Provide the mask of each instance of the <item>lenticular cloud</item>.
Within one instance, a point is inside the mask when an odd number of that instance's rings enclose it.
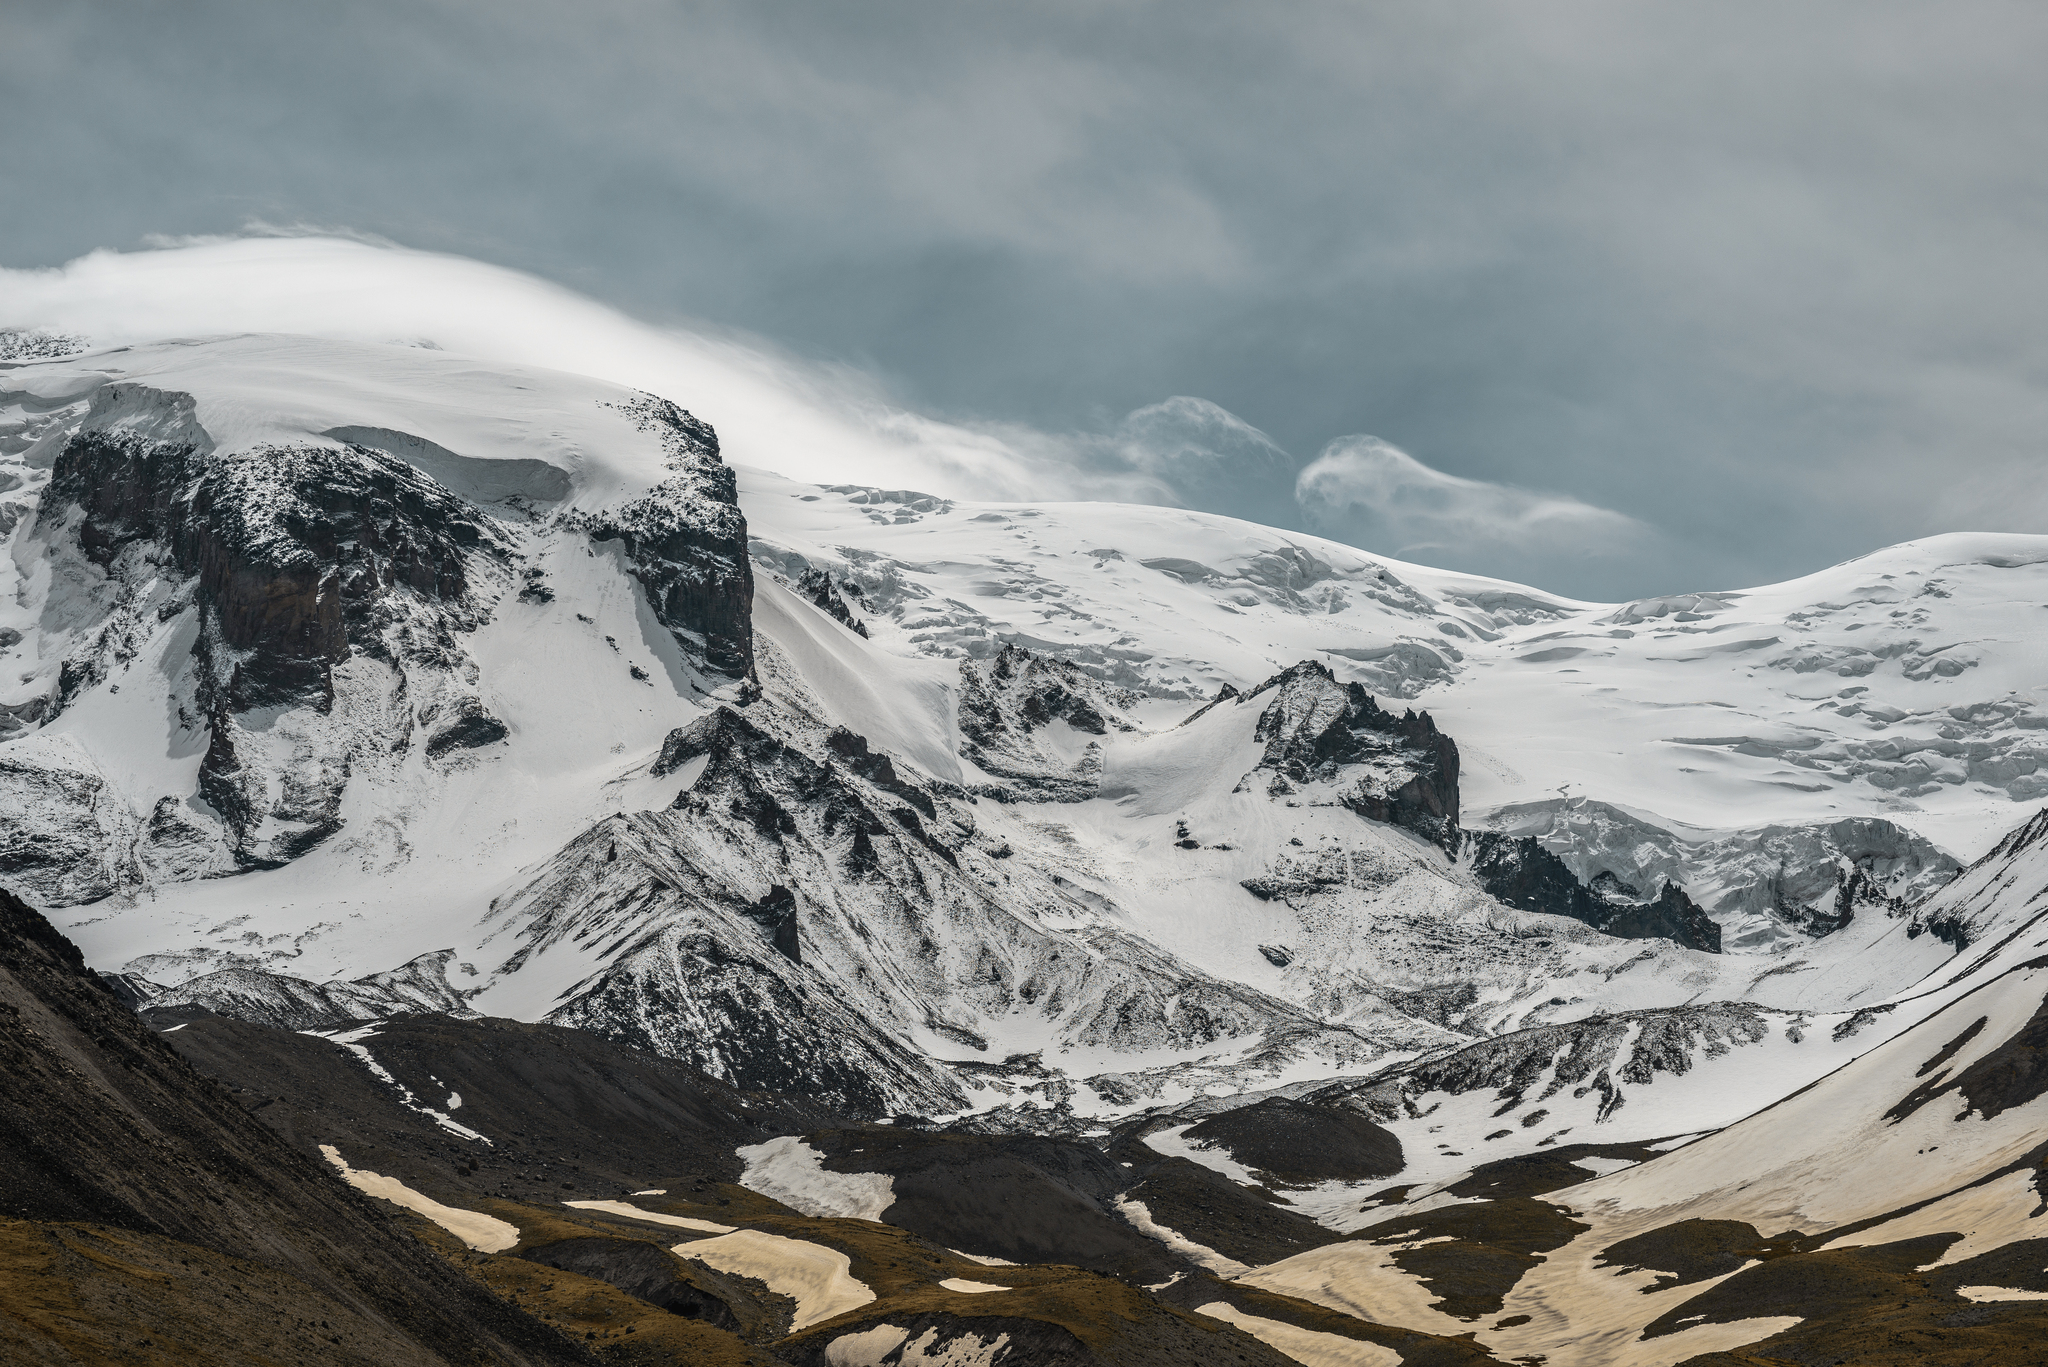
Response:
[[[967,498],[1082,497],[1094,492],[1071,471],[1022,457],[999,437],[928,419],[890,404],[874,385],[852,371],[802,364],[757,343],[696,331],[655,327],[536,277],[467,259],[335,237],[272,237],[197,241],[138,252],[97,251],[54,270],[0,271],[0,316],[8,323],[87,337],[95,346],[219,333],[272,332],[427,345],[488,360],[543,366],[627,384],[669,397],[713,421],[731,459],[808,480],[920,487]]]
[[[1317,532],[1401,558],[1499,573],[1588,557],[1618,555],[1640,550],[1651,529],[1631,517],[1559,494],[1532,491],[1460,477],[1436,470],[1381,439],[1360,435],[1334,441],[1297,477],[1295,494],[1307,524]]]

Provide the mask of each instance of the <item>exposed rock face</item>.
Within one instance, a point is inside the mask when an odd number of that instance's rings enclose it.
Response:
[[[324,708],[333,700],[332,668],[356,649],[386,650],[378,630],[394,622],[387,598],[399,590],[440,605],[459,603],[468,588],[465,556],[472,551],[504,553],[501,542],[468,505],[406,463],[367,448],[266,448],[216,462],[195,442],[158,443],[130,429],[108,427],[78,432],[58,457],[38,522],[44,528],[80,513],[74,536],[89,558],[110,571],[125,552],[166,557],[180,576],[194,576],[220,702],[233,711],[302,703]],[[87,424],[123,404],[144,402],[131,386],[110,385],[96,396]],[[191,408],[189,395],[157,395],[157,402],[181,415]]]
[[[711,669],[738,677],[753,676],[752,616],[753,580],[744,518],[738,508],[734,473],[720,462],[717,438],[711,427],[671,402],[650,395],[626,412],[643,429],[662,440],[673,476],[634,501],[584,520],[583,526],[593,539],[622,541],[629,564],[660,621],[686,641],[701,644],[702,655]]]
[[[198,425],[191,396],[114,383],[95,393],[84,424],[59,451],[38,515],[37,534],[67,540],[125,593],[93,648],[66,662],[52,710],[60,710],[132,655],[140,613],[195,615],[189,726],[209,728],[197,794],[225,826],[232,863],[262,868],[295,858],[341,829],[340,805],[351,762],[345,742],[303,717],[244,727],[249,712],[326,715],[336,706],[336,669],[354,656],[377,661],[401,677],[418,673],[414,712],[431,755],[491,742],[506,733],[474,695],[473,670],[457,638],[481,620],[471,587],[477,565],[503,564],[507,543],[490,519],[402,460],[365,447],[267,447],[221,456]],[[190,846],[210,843],[188,818],[160,809],[145,833],[147,845]]]
[[[807,729],[768,708],[718,708],[670,735],[653,770],[691,776],[668,810],[617,816],[590,828],[492,913],[516,928],[521,947],[495,973],[532,973],[557,944],[585,940],[604,961],[549,1018],[686,1061],[738,1086],[802,1092],[856,1115],[952,1113],[967,1104],[963,1075],[1006,1093],[1045,1081],[1006,1076],[998,1063],[944,1066],[911,1042],[933,1034],[974,1051],[987,1050],[984,1022],[1036,1018],[1061,1046],[1116,1051],[1200,1049],[1224,1038],[1264,1037],[1249,1067],[1268,1054],[1319,1049],[1364,1059],[1382,1047],[1250,989],[1217,981],[1122,931],[1074,881],[1018,861],[978,834],[972,808],[843,729]]]
[[[1606,803],[1576,797],[1504,807],[1486,814],[1482,823],[1512,836],[1532,836],[1590,886],[1604,873],[1641,889],[1677,882],[1723,927],[1725,945],[1732,950],[1761,949],[1835,931],[1860,909],[1895,915],[1944,886],[1958,872],[1958,862],[1922,837],[1880,817],[1855,817],[1806,825],[1776,825],[1740,830],[1678,833]]]
[[[1096,736],[1131,728],[1118,713],[1135,703],[1135,695],[1091,677],[1069,661],[1038,654],[1017,645],[1006,645],[985,663],[962,660],[957,710],[962,740],[961,755],[1003,782],[974,789],[978,794],[1003,800],[1084,801],[1094,796],[1101,775],[1100,746],[1078,741],[1064,749],[1055,743],[1051,728],[1061,721],[1073,733]]]
[[[12,746],[0,784],[42,797],[0,807],[0,862],[46,905],[86,902],[149,878],[188,878],[286,864],[340,832],[344,792],[365,767],[386,773],[412,752],[449,766],[510,735],[483,700],[483,680],[466,638],[515,596],[514,561],[530,549],[533,501],[568,497],[571,477],[539,459],[475,460],[385,427],[334,427],[319,441],[220,448],[190,394],[119,381],[94,387],[64,428],[43,436],[51,467],[32,525],[54,570],[44,627],[69,637],[52,693],[0,709],[0,738],[30,731],[61,714],[89,689],[110,688],[145,650],[169,649],[173,730],[202,752],[194,791],[145,797],[147,817],[93,797],[105,778],[59,744]],[[715,673],[751,673],[751,578],[733,485],[710,428],[668,402],[647,396],[614,407],[661,442],[670,476],[636,500],[561,524],[624,544],[626,566],[691,659]],[[537,607],[552,600],[541,570],[529,565],[516,601]]]
[[[70,904],[101,899],[132,878],[132,865],[121,857],[124,834],[104,797],[107,782],[80,747],[60,741],[26,737],[0,749],[0,875],[48,904]]]
[[[148,995],[134,1004],[157,1010],[196,1009],[288,1030],[326,1029],[404,1012],[437,1011],[463,1018],[477,1015],[447,978],[454,951],[444,950],[422,955],[399,968],[349,981],[319,983],[282,974],[247,968],[220,969],[169,988],[137,978],[130,990],[139,985]]]
[[[1606,899],[1610,908],[1605,921],[1595,927],[1608,934],[1627,939],[1664,938],[1685,946],[1713,953],[1721,952],[1721,929],[1675,884],[1666,882],[1655,900],[1636,902]]]
[[[1254,736],[1265,745],[1260,767],[1273,772],[1268,791],[1288,792],[1293,785],[1337,781],[1345,768],[1362,764],[1368,771],[1354,781],[1345,773],[1341,802],[1366,818],[1402,826],[1451,851],[1458,845],[1459,757],[1455,743],[1438,729],[1429,714],[1409,711],[1398,717],[1381,709],[1359,683],[1340,684],[1320,662],[1305,661],[1264,682],[1241,699],[1240,704],[1269,695]]]
[[[1485,891],[1508,905],[1524,911],[1569,916],[1607,934],[1630,939],[1661,938],[1715,954],[1721,951],[1721,928],[1676,885],[1667,882],[1655,899],[1642,899],[1635,888],[1607,874],[1590,889],[1577,879],[1563,861],[1531,837],[1515,839],[1483,830],[1469,836],[1471,870]]]
[[[850,582],[844,585],[844,594],[826,570],[811,568],[802,571],[797,581],[797,589],[806,599],[865,639],[869,633],[864,623],[854,616],[847,600],[861,601],[861,592],[857,585]]]
[[[1413,1100],[1431,1093],[1494,1092],[1497,1116],[1569,1095],[1599,1094],[1597,1118],[1604,1119],[1625,1103],[1627,1089],[1652,1084],[1657,1074],[1683,1075],[1702,1059],[1763,1041],[1776,1028],[1805,1020],[1803,1016],[1740,1003],[1624,1013],[1529,1029],[1475,1042],[1448,1055],[1393,1067],[1361,1082],[1340,1082],[1311,1093],[1310,1098],[1330,1105],[1341,1100],[1382,1121],[1419,1113]]]
[[[1138,1232],[1115,1208],[1115,1198],[1130,1186],[1134,1174],[1096,1144],[1036,1136],[849,1129],[809,1134],[804,1142],[826,1156],[822,1165],[829,1172],[884,1174],[889,1177],[894,1200],[879,1217],[941,1246],[1019,1263],[1056,1262],[1147,1281],[1165,1279],[1178,1270],[1159,1243]]]

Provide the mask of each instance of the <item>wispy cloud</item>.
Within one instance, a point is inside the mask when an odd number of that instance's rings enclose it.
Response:
[[[1294,491],[1309,526],[1320,533],[1399,558],[1526,579],[1541,579],[1570,562],[1592,559],[1625,559],[1641,552],[1652,538],[1651,528],[1633,518],[1565,495],[1533,491],[1460,477],[1436,470],[1377,437],[1361,435],[1336,440],[1299,474]]]
[[[656,327],[530,275],[466,259],[328,236],[296,237],[273,231],[260,237],[203,239],[139,252],[100,251],[48,270],[0,271],[0,309],[11,322],[82,335],[101,345],[222,333],[283,332],[374,341],[429,341],[446,350],[487,359],[587,374],[661,393],[713,421],[733,462],[772,468],[799,479],[928,487],[967,497],[1085,497],[1097,491],[1089,472],[1022,454],[997,434],[927,418],[893,403],[871,379],[850,368],[802,362],[758,341],[702,330]]]
[[[450,255],[413,251],[355,237],[303,236],[268,227],[259,236],[195,239],[137,252],[98,251],[51,270],[0,270],[0,323],[40,327],[110,345],[179,336],[271,332],[431,344],[478,358],[592,375],[669,396],[715,424],[729,460],[807,480],[916,488],[959,498],[1036,500],[1098,499],[1175,505],[1278,525],[1299,525],[1386,554],[1509,577],[1534,578],[1591,557],[1623,554],[1640,546],[1645,529],[1630,518],[1559,495],[1534,493],[1440,473],[1373,437],[1348,438],[1330,446],[1296,479],[1294,458],[1269,436],[1213,402],[1186,395],[1147,405],[1096,432],[1047,431],[1022,425],[938,420],[896,400],[876,378],[851,367],[802,361],[756,339],[701,329],[655,326],[531,275]]]

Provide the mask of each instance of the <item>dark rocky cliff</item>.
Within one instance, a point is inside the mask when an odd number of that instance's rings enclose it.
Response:
[[[196,820],[218,819],[225,842],[192,858],[192,873],[275,866],[304,854],[342,829],[342,795],[363,755],[421,747],[430,759],[449,761],[507,738],[508,726],[490,712],[466,640],[506,599],[531,499],[522,494],[480,507],[388,448],[431,445],[384,429],[335,428],[328,435],[346,443],[271,445],[221,452],[200,422],[192,395],[113,383],[96,392],[82,425],[57,454],[35,532],[106,575],[78,576],[106,614],[105,625],[64,663],[57,692],[35,715],[45,722],[125,665],[158,622],[196,613],[191,672],[176,703],[182,727],[205,732],[196,793]],[[650,397],[620,406],[626,418],[662,443],[670,477],[622,507],[570,519],[597,541],[623,542],[625,561],[658,618],[708,673],[751,676],[751,577],[732,471],[721,464],[712,429],[669,402]],[[241,719],[265,709],[335,712],[338,668],[355,657],[380,662],[368,715],[329,729]],[[213,837],[185,822],[151,844],[202,849]],[[569,493],[568,476],[528,460],[554,479],[542,492]],[[432,446],[437,469],[463,459]],[[382,447],[345,439],[373,435]]]
[[[752,619],[753,579],[744,517],[738,508],[735,473],[721,462],[714,429],[671,402],[650,395],[624,410],[629,418],[662,441],[673,475],[639,499],[585,519],[584,528],[594,540],[618,540],[658,619],[672,631],[699,643],[709,668],[738,677],[753,677]]]
[[[1334,780],[1346,766],[1369,765],[1369,771],[1341,797],[1344,804],[1368,819],[1397,824],[1453,851],[1458,843],[1459,755],[1454,741],[1438,729],[1430,715],[1409,710],[1399,716],[1382,709],[1359,683],[1340,684],[1320,662],[1303,661],[1246,693],[1241,703],[1271,694],[1254,735],[1265,747],[1260,766],[1275,772],[1268,791],[1285,792],[1302,783]]]
[[[1721,928],[1680,888],[1666,881],[1657,897],[1647,899],[1609,875],[1596,880],[1593,889],[1580,882],[1565,863],[1533,837],[1517,838],[1482,830],[1467,837],[1472,871],[1486,892],[1520,910],[1573,917],[1609,935],[1631,939],[1664,938],[1686,947],[1721,953]]]
[[[55,462],[38,525],[61,523],[79,509],[75,536],[88,557],[109,570],[130,551],[196,581],[196,599],[205,617],[204,641],[222,652],[213,672],[219,703],[236,712],[262,706],[332,704],[332,669],[354,649],[385,652],[379,629],[393,620],[388,596],[400,591],[443,606],[459,604],[470,587],[465,557],[477,551],[503,559],[506,549],[486,517],[410,465],[370,448],[271,447],[216,460],[191,442],[157,442],[128,431],[87,428],[68,441]],[[187,395],[163,395],[165,407],[190,406]]]

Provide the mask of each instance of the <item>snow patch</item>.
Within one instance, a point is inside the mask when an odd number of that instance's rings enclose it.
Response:
[[[1217,1301],[1198,1307],[1197,1313],[1231,1324],[1306,1367],[1396,1367],[1404,1359],[1393,1350],[1371,1343],[1325,1332],[1309,1330],[1283,1322],[1247,1314],[1225,1302]]]
[[[843,1314],[876,1299],[874,1291],[850,1274],[850,1259],[846,1254],[812,1242],[750,1230],[739,1230],[719,1237],[674,1245],[671,1251],[680,1257],[701,1262],[717,1270],[762,1281],[773,1292],[793,1298],[798,1306],[792,1333]]]
[[[835,1339],[825,1347],[825,1361],[832,1367],[991,1367],[1008,1357],[1009,1334],[1000,1332],[991,1340],[984,1340],[971,1329],[939,1346],[939,1330],[931,1328],[912,1341],[906,1329],[886,1324]]]
[[[1606,1157],[1590,1156],[1573,1160],[1573,1165],[1599,1175],[1604,1175],[1638,1165],[1636,1160]]]
[[[1114,1204],[1118,1212],[1140,1232],[1160,1242],[1218,1276],[1235,1277],[1249,1270],[1246,1265],[1226,1257],[1213,1249],[1190,1240],[1178,1232],[1155,1221],[1144,1203],[1125,1196],[1118,1196]]]
[[[891,1177],[881,1174],[831,1172],[822,1167],[825,1155],[795,1136],[784,1136],[756,1145],[741,1147],[735,1151],[747,1165],[739,1184],[767,1196],[807,1216],[881,1221],[882,1214],[896,1201]]]
[[[1995,1286],[1963,1286],[1956,1289],[1958,1295],[1966,1299],[1982,1302],[2019,1301],[2048,1299],[2048,1291],[2033,1291]]]
[[[624,1202],[613,1200],[584,1200],[562,1202],[566,1207],[604,1212],[649,1222],[704,1232],[723,1234],[732,1232],[736,1227],[693,1218],[646,1211]],[[662,1194],[658,1193],[635,1193],[640,1194]]]
[[[320,1145],[320,1153],[338,1169],[344,1181],[368,1195],[388,1201],[425,1217],[453,1234],[474,1250],[487,1253],[501,1252],[517,1244],[520,1237],[518,1228],[509,1222],[477,1212],[446,1206],[406,1186],[395,1178],[351,1168],[334,1145]]]

